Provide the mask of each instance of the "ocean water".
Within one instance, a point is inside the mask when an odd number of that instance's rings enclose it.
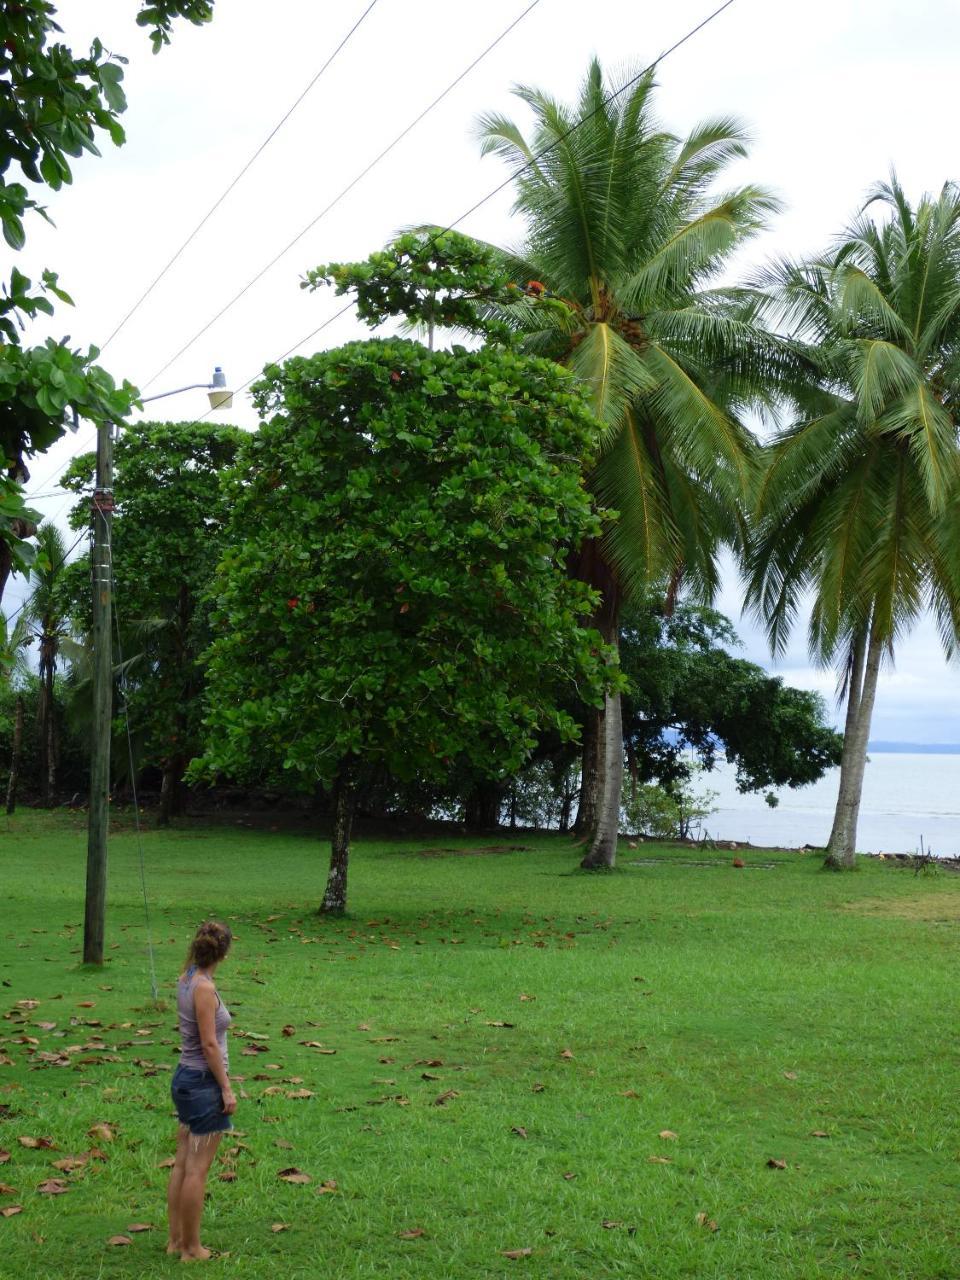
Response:
[[[868,758],[859,820],[857,845],[859,852],[916,852],[923,836],[924,846],[939,856],[960,856],[960,754],[915,754],[876,752]],[[735,769],[723,762],[712,773],[699,775],[698,788],[717,792],[716,812],[704,819],[704,827],[712,838],[783,847],[825,844],[831,831],[840,771],[835,769],[811,787],[778,789],[779,807],[769,808],[761,794],[740,795],[735,788]]]

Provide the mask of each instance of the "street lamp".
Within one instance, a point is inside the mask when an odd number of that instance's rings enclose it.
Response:
[[[93,712],[83,957],[84,963],[102,965],[104,948],[112,709],[112,561],[111,538],[113,508],[113,444],[115,424],[109,420],[98,423],[95,487],[92,504],[93,537],[91,555],[92,582]],[[233,393],[227,389],[222,367],[216,366],[210,383],[198,383],[143,398],[145,403],[197,388],[207,388],[211,409],[225,409],[232,405]]]

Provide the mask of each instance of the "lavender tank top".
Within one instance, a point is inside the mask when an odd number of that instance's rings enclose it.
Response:
[[[180,1065],[199,1070],[209,1069],[203,1054],[195,1009],[194,988],[200,974],[192,967],[178,983],[177,996],[178,1019],[181,1041]],[[215,1032],[218,1045],[222,1054],[224,1069],[229,1071],[227,1043],[227,1029],[233,1019],[217,993],[218,1002],[215,1014]]]

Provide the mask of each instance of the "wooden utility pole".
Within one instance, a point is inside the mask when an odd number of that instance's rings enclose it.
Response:
[[[93,713],[83,958],[84,963],[102,965],[104,956],[105,914],[107,875],[107,843],[109,816],[110,762],[113,688],[111,615],[112,597],[111,531],[113,506],[113,422],[101,422],[98,426],[96,484],[92,508],[92,575]]]

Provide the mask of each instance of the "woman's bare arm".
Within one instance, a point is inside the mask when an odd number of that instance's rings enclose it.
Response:
[[[217,996],[211,983],[203,981],[194,985],[194,1005],[203,1055],[224,1096],[224,1109],[229,1115],[235,1110],[236,1102],[216,1034],[215,1027],[215,1019],[217,1004]],[[232,1101],[232,1106],[228,1105],[228,1101]]]

